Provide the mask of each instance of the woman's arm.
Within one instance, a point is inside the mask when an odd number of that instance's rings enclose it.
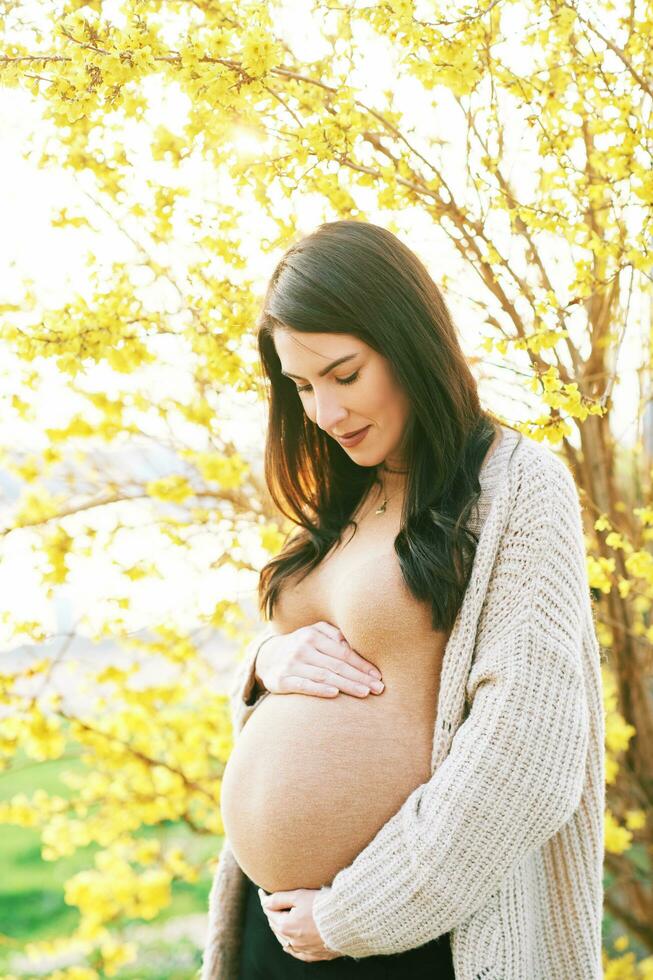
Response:
[[[314,921],[327,947],[353,957],[400,952],[418,946],[457,926],[486,903],[515,865],[557,832],[578,807],[584,782],[589,733],[588,706],[581,665],[582,637],[591,609],[579,502],[575,485],[565,465],[552,455],[537,469],[531,464],[518,475],[520,484],[496,558],[482,610],[473,665],[465,687],[470,711],[453,737],[449,753],[428,782],[418,787],[357,858],[318,893],[313,906]]]

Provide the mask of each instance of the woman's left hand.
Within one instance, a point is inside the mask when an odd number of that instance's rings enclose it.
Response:
[[[267,895],[259,888],[259,899],[273,931],[288,954],[305,962],[336,959],[344,954],[326,948],[316,926],[312,914],[313,904],[319,889],[299,889],[277,892]],[[289,941],[292,949],[283,945]]]

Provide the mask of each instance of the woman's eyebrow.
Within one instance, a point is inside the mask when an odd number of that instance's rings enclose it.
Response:
[[[322,377],[329,373],[334,368],[340,364],[357,356],[358,354],[354,353],[342,357],[336,360],[322,370],[318,372],[318,376]],[[307,380],[302,376],[294,375],[289,372],[281,371],[284,376],[295,378],[302,380]]]

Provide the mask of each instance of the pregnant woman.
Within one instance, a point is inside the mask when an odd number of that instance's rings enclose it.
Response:
[[[265,476],[274,502],[298,527],[260,574],[260,606],[269,624],[250,647],[231,694],[235,744],[223,776],[220,802],[226,837],[212,893],[202,980],[280,980],[326,973],[335,978],[425,978],[446,980],[597,980],[601,975],[601,938],[604,772],[600,667],[586,571],[580,505],[570,472],[556,456],[483,410],[441,294],[419,259],[391,233],[365,221],[327,222],[290,249],[277,266],[267,292],[257,340],[270,394]]]

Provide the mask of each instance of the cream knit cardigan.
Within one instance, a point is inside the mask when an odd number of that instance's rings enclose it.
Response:
[[[314,920],[327,946],[354,958],[402,952],[450,931],[456,980],[597,980],[602,977],[601,947],[604,786],[604,723],[599,652],[589,591],[579,497],[568,467],[550,450],[502,425],[502,439],[482,466],[478,518],[468,524],[481,533],[467,590],[445,650],[434,734],[431,779],[416,788],[356,859],[319,892],[314,903]],[[201,980],[237,980],[245,879],[225,838],[209,902],[209,925]],[[230,694],[235,737],[267,692],[249,706],[254,658],[261,641],[273,632],[270,623],[251,643]]]

